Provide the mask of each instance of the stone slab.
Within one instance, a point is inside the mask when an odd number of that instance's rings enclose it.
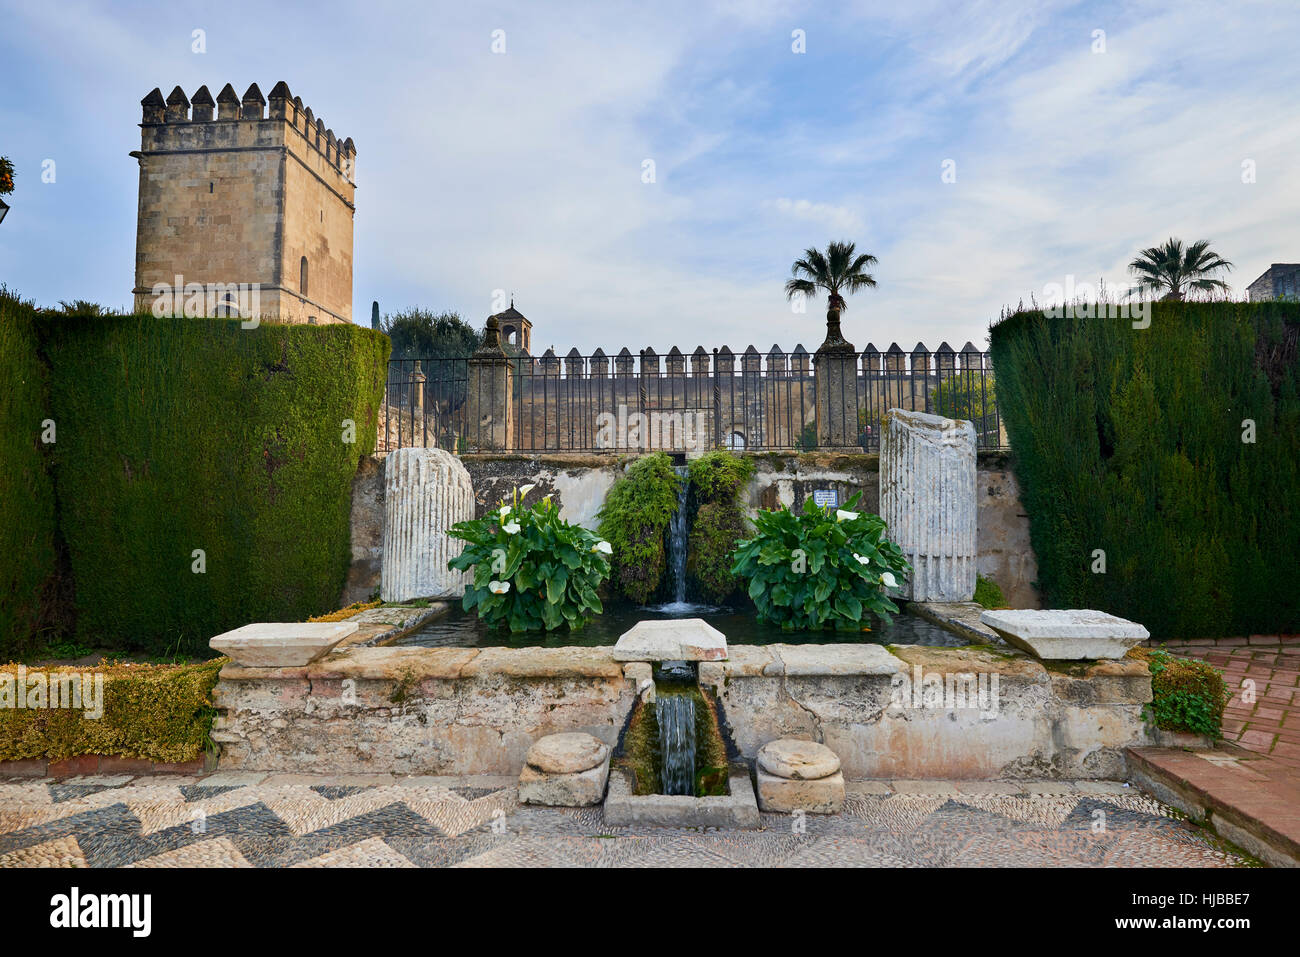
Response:
[[[788,813],[799,811],[822,814],[835,814],[841,812],[845,799],[845,785],[843,773],[838,771],[831,775],[814,780],[801,780],[784,778],[769,774],[759,766],[756,771],[758,803],[763,812]]]
[[[724,634],[700,618],[680,618],[682,619],[648,620],[639,622],[621,636],[613,649],[614,661],[713,661],[727,658],[727,643]]]
[[[602,763],[607,763],[611,753],[609,746],[593,736],[582,732],[568,732],[543,736],[528,750],[525,759],[527,765],[541,772],[551,774],[573,774],[589,770]]]
[[[242,666],[268,668],[305,666],[323,657],[342,641],[357,630],[357,623],[350,621],[313,623],[254,623],[221,634],[209,640],[210,647]]]
[[[671,827],[718,827],[757,828],[760,820],[757,800],[747,769],[733,766],[728,779],[730,794],[723,796],[697,797],[659,794],[639,796],[633,793],[632,774],[624,769],[615,769],[610,778],[608,795],[604,808],[605,824],[612,826],[653,825]]]
[[[830,748],[816,742],[798,739],[777,739],[766,744],[760,748],[756,757],[756,766],[770,776],[788,779],[815,780],[830,776],[840,771],[841,763],[839,758]]]
[[[604,759],[594,767],[577,773],[548,773],[526,764],[519,775],[518,798],[521,804],[570,807],[592,806],[600,803],[604,796],[610,769],[610,752],[606,747]]]
[[[981,616],[981,622],[990,627],[1009,643],[1029,652],[1042,660],[1121,659],[1131,647],[1150,637],[1146,628],[1139,624],[1101,611],[1081,609],[1066,610],[1008,610],[986,611]]]
[[[797,645],[779,644],[768,646],[772,653],[779,660],[781,667],[776,673],[791,676],[834,675],[893,675],[902,669],[901,661],[881,644],[856,644]]]

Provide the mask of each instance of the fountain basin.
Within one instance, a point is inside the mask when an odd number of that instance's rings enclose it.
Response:
[[[606,824],[614,826],[650,825],[674,827],[732,827],[753,828],[759,825],[759,810],[748,769],[743,765],[733,765],[729,770],[727,795],[701,797],[655,794],[636,796],[632,772],[619,768],[612,769],[604,810]]]

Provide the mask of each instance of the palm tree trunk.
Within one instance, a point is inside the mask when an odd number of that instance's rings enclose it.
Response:
[[[817,354],[847,352],[851,353],[856,351],[854,346],[843,338],[840,323],[840,309],[833,307],[827,310],[827,335],[825,340],[817,350]]]

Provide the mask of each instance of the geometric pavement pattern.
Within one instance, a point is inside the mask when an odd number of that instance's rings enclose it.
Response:
[[[762,814],[759,829],[690,829],[606,826],[601,808],[557,809],[519,806],[514,783],[502,778],[349,785],[322,776],[318,782],[264,783],[265,775],[219,774],[172,784],[166,777],[99,777],[54,781],[0,782],[0,867],[369,867],[882,866],[1232,867],[1249,863],[1139,790],[1114,783],[909,782],[896,788],[882,782],[850,783],[843,813],[835,816]]]

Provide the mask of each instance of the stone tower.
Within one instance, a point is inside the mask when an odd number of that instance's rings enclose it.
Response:
[[[531,338],[532,322],[515,308],[512,296],[509,308],[493,317],[497,320],[500,330],[501,341],[516,346],[521,352],[531,355]]]
[[[141,149],[135,153],[140,169],[134,297],[136,312],[183,315],[256,315],[271,321],[325,323],[351,321],[355,148],[351,138],[341,141],[281,81],[270,91],[269,106],[255,82],[240,98],[228,83],[214,100],[205,85],[189,100],[179,86],[165,100],[157,87],[142,100]]]

